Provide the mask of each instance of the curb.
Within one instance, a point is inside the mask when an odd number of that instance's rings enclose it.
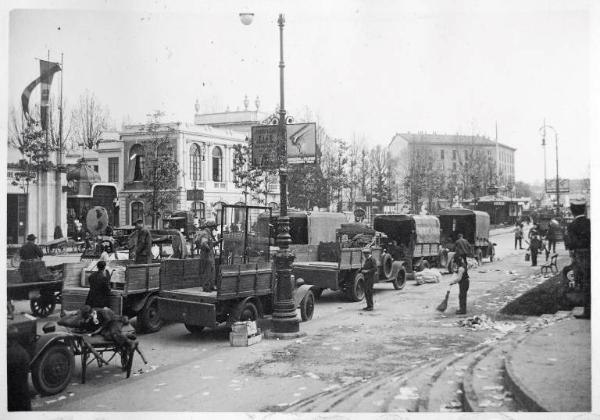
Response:
[[[524,408],[530,412],[547,412],[548,410],[538,404],[534,396],[533,392],[523,385],[515,374],[511,356],[509,356],[505,362],[505,369],[504,373],[505,381],[507,386],[513,394],[515,400],[519,406]],[[517,350],[519,346],[514,349]]]

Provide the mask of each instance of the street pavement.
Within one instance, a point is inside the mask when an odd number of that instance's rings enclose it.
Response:
[[[504,305],[545,280],[539,273],[539,267],[532,267],[524,261],[524,250],[514,250],[513,235],[509,232],[500,232],[492,238],[497,245],[497,261],[470,270],[471,284],[468,300],[468,316],[486,315],[505,327],[473,330],[458,326],[457,321],[465,318],[454,315],[458,302],[456,285],[452,288],[449,307],[444,315],[434,310],[445,295],[451,275],[445,274],[441,283],[418,285],[410,280],[402,291],[394,290],[390,283],[375,284],[375,311],[371,313],[360,312],[365,303],[347,302],[340,293],[325,291],[316,306],[313,319],[300,325],[305,337],[294,340],[264,340],[252,347],[229,347],[227,329],[208,330],[197,336],[190,335],[182,324],[165,325],[158,333],[139,336],[140,347],[149,361],[145,366],[139,358],[135,358],[132,377],[127,380],[117,363],[101,368],[92,365],[88,370],[88,381],[81,386],[79,360],[71,384],[62,394],[49,397],[36,397],[33,401],[34,410],[47,411],[275,411],[340,411],[334,403],[316,404],[333,395],[342,395],[342,399],[352,400],[352,386],[374,383],[392,372],[396,375],[408,372],[436,361],[474,351],[483,344],[495,340],[511,328],[527,322],[525,318],[502,320],[496,314]],[[382,401],[374,400],[369,406],[357,405],[348,411],[383,411]],[[570,261],[563,245],[559,244],[559,267]],[[300,406],[307,399],[317,402]],[[18,310],[25,303],[19,302]]]

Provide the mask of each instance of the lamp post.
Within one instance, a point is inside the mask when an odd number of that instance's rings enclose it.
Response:
[[[542,145],[545,151],[546,138],[545,140],[546,134],[546,129],[550,129],[554,132],[555,140],[556,167],[556,177],[555,181],[556,191],[556,216],[559,217],[560,215],[560,202],[559,179],[559,166],[558,162],[559,158],[558,151],[558,136],[556,131],[553,126],[547,125],[544,120],[544,125],[539,129],[542,133]]]
[[[305,334],[299,331],[299,320],[296,314],[296,308],[293,297],[293,287],[291,275],[291,267],[294,257],[289,251],[289,244],[291,243],[289,219],[287,215],[287,149],[286,114],[284,96],[284,70],[285,66],[283,56],[283,30],[285,23],[284,15],[280,14],[277,21],[280,35],[280,59],[279,63],[280,75],[280,102],[278,126],[278,148],[280,192],[280,214],[278,218],[278,227],[277,244],[279,249],[275,257],[276,273],[275,299],[273,311],[272,330],[266,335],[271,338],[289,339],[296,338]],[[254,13],[240,13],[240,20],[245,25],[251,25]]]

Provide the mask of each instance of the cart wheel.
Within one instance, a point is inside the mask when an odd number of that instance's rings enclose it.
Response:
[[[74,356],[72,350],[62,343],[57,343],[48,348],[33,364],[31,369],[32,381],[34,386],[39,393],[43,395],[53,395],[58,393],[65,389],[69,383],[74,369]]]
[[[19,268],[21,260],[19,252],[18,252],[14,254],[11,259],[11,263],[12,267],[17,268]]]
[[[301,316],[302,321],[306,321],[311,320],[314,312],[315,298],[313,293],[310,289],[302,300],[300,304],[300,308]]]
[[[403,289],[406,283],[406,273],[404,269],[400,269],[396,277],[392,282],[394,289],[399,290]]]
[[[355,274],[355,275],[351,285],[347,290],[348,297],[354,302],[358,302],[363,300],[365,295],[365,282],[363,274],[359,272]]]
[[[144,333],[153,333],[159,331],[162,326],[162,320],[159,313],[158,308],[158,300],[157,296],[150,296],[140,313],[138,315],[138,319],[140,323],[141,329]]]
[[[191,325],[187,323],[184,324],[187,330],[194,335],[199,334],[204,330],[204,326],[201,326]]]
[[[54,295],[49,296],[45,295],[41,295],[36,298],[32,298],[30,301],[30,308],[33,315],[38,317],[45,318],[54,311],[56,304],[56,299]]]

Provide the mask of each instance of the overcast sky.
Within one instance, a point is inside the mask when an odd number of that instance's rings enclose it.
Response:
[[[143,122],[155,108],[165,111],[168,119],[192,122],[196,97],[205,112],[241,108],[247,93],[253,110],[255,96],[260,96],[261,110],[273,111],[279,99],[279,35],[276,23],[278,11],[285,13],[285,91],[287,112],[300,116],[306,106],[315,112],[332,137],[351,139],[354,134],[365,137],[370,144],[387,144],[396,132],[420,131],[487,135],[493,139],[496,121],[500,142],[516,147],[516,179],[528,181],[543,180],[543,155],[539,131],[544,119],[559,132],[560,176],[575,178],[589,176],[591,61],[590,17],[585,2],[501,2],[409,2],[389,1],[270,2],[218,2],[172,3],[153,2],[154,10],[127,9],[125,3],[101,2],[95,11],[84,10],[82,3],[66,2],[73,10],[13,10],[10,15],[9,36],[9,104],[18,106],[21,90],[39,74],[38,57],[59,61],[64,52],[64,96],[70,105],[87,88],[106,105],[118,126],[126,115],[133,122]],[[238,14],[242,9],[255,12],[255,20],[250,26],[241,25]],[[554,137],[547,158],[549,174],[554,174]]]

